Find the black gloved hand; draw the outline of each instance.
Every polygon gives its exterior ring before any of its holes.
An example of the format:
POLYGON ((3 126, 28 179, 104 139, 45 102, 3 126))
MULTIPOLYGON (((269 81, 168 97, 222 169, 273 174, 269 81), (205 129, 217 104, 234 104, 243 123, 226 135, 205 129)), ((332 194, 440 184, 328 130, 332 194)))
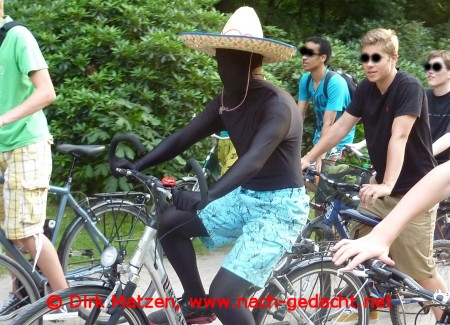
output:
POLYGON ((180 190, 175 188, 172 191, 173 202, 177 210, 189 211, 193 212, 193 211, 197 210, 197 207, 201 200, 200 192, 197 192, 185 190, 180 190))
POLYGON ((111 159, 109 159, 110 170, 113 176, 118 177, 124 176, 118 173, 117 174, 116 168, 120 168, 127 169, 135 170, 135 164, 132 162, 131 162, 124 158, 119 158, 115 157, 111 159))

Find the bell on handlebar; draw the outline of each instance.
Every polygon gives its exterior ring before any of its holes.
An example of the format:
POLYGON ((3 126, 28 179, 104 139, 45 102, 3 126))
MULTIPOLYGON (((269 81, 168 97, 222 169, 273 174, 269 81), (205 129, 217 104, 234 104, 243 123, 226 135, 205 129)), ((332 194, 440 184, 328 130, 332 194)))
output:
POLYGON ((174 177, 170 176, 164 176, 161 181, 164 186, 169 187, 174 187, 176 184, 176 179, 174 177))

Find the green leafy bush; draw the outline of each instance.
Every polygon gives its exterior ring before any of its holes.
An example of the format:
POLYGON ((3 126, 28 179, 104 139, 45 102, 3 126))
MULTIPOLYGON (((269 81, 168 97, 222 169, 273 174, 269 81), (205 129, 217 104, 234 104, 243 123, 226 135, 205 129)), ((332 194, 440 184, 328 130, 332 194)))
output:
MULTIPOLYGON (((7 14, 27 24, 37 38, 50 67, 50 71, 58 96, 57 101, 45 110, 56 143, 93 144, 108 144, 114 135, 120 133, 134 133, 142 140, 147 148, 152 148, 166 136, 183 125, 204 107, 205 103, 220 90, 220 82, 214 60, 185 47, 178 36, 181 32, 194 30, 219 31, 227 18, 213 9, 214 0, 194 1, 178 0, 176 6, 170 6, 166 2, 157 0, 110 1, 98 0, 11 0, 5 4, 7 14)), ((81 180, 81 189, 90 192, 116 189, 119 185, 117 180, 111 177, 105 156, 99 158, 95 166, 89 165, 79 169, 76 179, 81 180)), ((206 154, 206 142, 195 146, 183 156, 151 169, 154 173, 179 175, 186 156, 193 156, 202 159, 206 154)), ((62 182, 61 176, 68 165, 68 158, 55 154, 52 182, 62 182)), ((127 158, 133 158, 131 150, 121 150, 127 158)))

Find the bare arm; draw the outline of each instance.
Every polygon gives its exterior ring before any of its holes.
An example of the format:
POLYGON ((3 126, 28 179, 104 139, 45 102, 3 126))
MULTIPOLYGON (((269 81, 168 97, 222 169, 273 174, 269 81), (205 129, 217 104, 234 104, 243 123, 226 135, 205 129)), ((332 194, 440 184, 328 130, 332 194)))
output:
POLYGON ((299 100, 297 104, 300 112, 304 122, 304 120, 305 120, 307 108, 308 108, 308 101, 299 100))
POLYGON ((306 169, 310 164, 323 154, 338 144, 350 131, 354 125, 356 125, 360 118, 353 116, 346 112, 344 114, 330 127, 317 144, 313 147, 311 151, 306 154, 302 159, 302 169, 306 169))
POLYGON ((36 71, 32 71, 29 75, 35 89, 33 93, 22 103, 11 110, 0 116, 0 127, 14 122, 20 119, 30 115, 46 107, 56 99, 56 95, 49 73, 47 69, 43 69, 36 71))
POLYGON ((337 252, 334 255, 333 260, 337 265, 341 265, 345 261, 350 258, 354 257, 347 267, 348 270, 352 269, 365 260, 372 258, 379 258, 384 262, 394 266, 394 263, 388 256, 390 246, 398 236, 407 224, 408 224, 417 216, 430 209, 439 202, 450 196, 450 161, 435 168, 421 179, 399 202, 391 212, 367 235, 356 240, 342 240, 332 248, 337 252), (429 191, 430 187, 434 191, 429 191))
POLYGON ((323 124, 321 132, 321 137, 322 137, 330 130, 331 126, 335 123, 336 119, 337 113, 336 111, 325 111, 323 120, 323 124))
POLYGON ((444 151, 448 148, 450 147, 450 133, 446 133, 434 142, 432 146, 433 155, 435 156, 444 151))
MULTIPOLYGON (((330 129, 331 127, 334 123, 336 119, 337 113, 336 111, 325 111, 324 115, 322 128, 320 137, 322 138, 330 129)), ((326 152, 316 159, 315 171, 321 171, 322 164, 322 160, 326 158, 326 152)))
POLYGON ((369 204, 373 206, 377 198, 389 195, 397 181, 403 165, 406 143, 413 125, 417 117, 410 115, 403 115, 394 119, 391 131, 391 137, 388 146, 386 168, 382 184, 364 184, 361 189, 359 194, 362 204, 369 204))

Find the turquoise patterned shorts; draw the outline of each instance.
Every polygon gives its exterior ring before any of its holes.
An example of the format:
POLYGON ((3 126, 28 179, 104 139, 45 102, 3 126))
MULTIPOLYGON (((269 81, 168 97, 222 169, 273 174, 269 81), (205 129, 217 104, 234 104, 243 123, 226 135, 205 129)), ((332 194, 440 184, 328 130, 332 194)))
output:
POLYGON ((309 209, 309 198, 304 188, 293 188, 270 191, 252 191, 240 187, 225 196, 212 202, 198 214, 208 232, 209 236, 200 238, 208 249, 212 249, 222 246, 232 241, 236 241, 234 246, 221 266, 242 278, 259 287, 263 287, 271 272, 284 253, 290 250, 307 221, 309 209))

